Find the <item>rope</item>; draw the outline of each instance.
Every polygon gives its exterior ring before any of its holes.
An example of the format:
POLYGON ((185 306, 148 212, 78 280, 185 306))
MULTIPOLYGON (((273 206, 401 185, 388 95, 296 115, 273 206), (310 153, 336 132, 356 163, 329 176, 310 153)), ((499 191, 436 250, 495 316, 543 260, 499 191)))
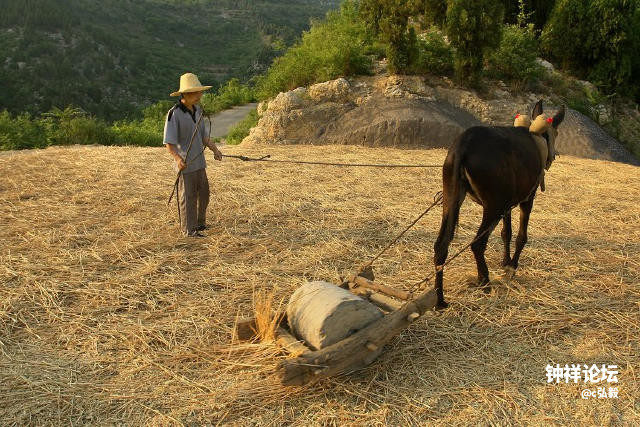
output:
MULTIPOLYGON (((193 141, 198 131, 199 125, 204 115, 204 110, 203 110, 200 117, 197 122, 194 130, 192 134, 188 148, 184 160, 186 164, 190 150, 192 146, 193 141)), ((168 200, 167 205, 169 205, 177 188, 180 176, 182 174, 182 170, 179 170, 174 185, 173 190, 168 200)))
MULTIPOLYGON (((410 288, 409 292, 413 292, 415 288, 429 281, 439 272, 443 270, 445 266, 446 266, 456 258, 463 252, 490 231, 494 229, 503 218, 510 209, 508 209, 492 224, 493 225, 474 238, 471 242, 466 245, 455 254, 451 257, 443 264, 435 268, 435 271, 420 281, 416 283, 410 288)), ((530 199, 538 188, 539 183, 536 183, 526 200, 530 199)))
POLYGON ((306 161, 284 160, 271 159, 269 155, 258 158, 253 158, 240 155, 227 155, 223 154, 223 157, 235 158, 244 161, 259 161, 277 163, 299 164, 310 165, 334 166, 347 167, 369 167, 392 168, 438 168, 443 166, 441 165, 431 165, 409 164, 380 164, 358 163, 344 163, 326 162, 306 161))
POLYGON ((392 246, 411 228, 427 213, 434 207, 442 203, 442 192, 437 192, 434 196, 433 203, 422 213, 407 227, 389 244, 372 259, 364 266, 358 272, 362 272, 369 267, 383 254, 392 246))
MULTIPOLYGON (((183 171, 181 170, 177 172, 177 176, 172 189, 172 192, 167 202, 167 206, 169 206, 174 194, 176 194, 177 204, 177 210, 178 218, 180 226, 182 225, 181 218, 180 206, 178 186, 180 177, 183 171)), ((202 109, 201 114, 197 122, 194 130, 191 137, 184 161, 187 165, 188 156, 191 149, 194 138, 198 131, 199 125, 204 115, 204 109, 202 109)), ((193 159, 194 160, 202 154, 202 152, 193 159)))
POLYGON ((484 231, 480 234, 475 237, 471 242, 466 245, 455 254, 451 257, 445 263, 441 265, 436 267, 435 271, 420 281, 411 286, 408 292, 413 292, 417 287, 431 280, 437 273, 442 271, 444 268, 446 266, 456 258, 463 252, 486 234, 491 230, 493 230, 503 218, 505 214, 503 214, 489 227, 484 231))

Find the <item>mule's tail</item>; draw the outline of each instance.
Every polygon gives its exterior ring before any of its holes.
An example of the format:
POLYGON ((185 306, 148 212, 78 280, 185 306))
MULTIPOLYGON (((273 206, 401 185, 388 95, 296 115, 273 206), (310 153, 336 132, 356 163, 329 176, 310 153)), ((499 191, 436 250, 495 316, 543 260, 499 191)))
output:
MULTIPOLYGON (((447 248, 454 236, 456 227, 458 223, 460 208, 466 196, 466 182, 462 165, 462 158, 464 153, 460 150, 455 150, 448 155, 443 166, 443 202, 442 221, 439 234, 436 243, 436 248, 444 244, 447 248)), ((462 146, 458 145, 459 149, 462 146)))
POLYGON ((438 236, 434 246, 434 263, 436 270, 436 274, 435 287, 438 298, 438 308, 445 308, 448 304, 444 301, 443 292, 443 271, 442 269, 448 255, 448 248, 454 236, 459 217, 460 208, 467 192, 466 184, 462 162, 464 153, 464 145, 458 142, 451 148, 443 165, 443 201, 442 220, 438 236))

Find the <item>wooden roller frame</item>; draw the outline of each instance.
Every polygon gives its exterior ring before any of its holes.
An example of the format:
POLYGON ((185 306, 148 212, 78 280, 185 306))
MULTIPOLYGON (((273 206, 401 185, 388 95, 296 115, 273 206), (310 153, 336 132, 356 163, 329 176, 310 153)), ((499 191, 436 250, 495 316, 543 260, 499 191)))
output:
MULTIPOLYGON (((339 342, 317 351, 311 350, 293 336, 286 328, 286 318, 276 327, 275 336, 276 344, 296 357, 284 360, 278 365, 277 372, 283 385, 302 385, 332 376, 357 370, 369 365, 379 354, 382 347, 426 312, 434 308, 437 301, 435 290, 431 289, 420 294, 414 298, 412 293, 376 283, 361 276, 353 275, 348 278, 348 286, 350 291, 367 299, 388 314, 339 342), (404 301, 398 301, 390 297, 397 298, 404 301)), ((236 329, 236 337, 240 340, 254 339, 256 335, 255 321, 251 319, 244 319, 237 322, 236 329)))

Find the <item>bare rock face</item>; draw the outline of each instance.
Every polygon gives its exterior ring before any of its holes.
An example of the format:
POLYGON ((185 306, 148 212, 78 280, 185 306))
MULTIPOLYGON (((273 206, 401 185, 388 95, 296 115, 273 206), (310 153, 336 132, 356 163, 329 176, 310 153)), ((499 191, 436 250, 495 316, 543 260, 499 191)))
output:
MULTIPOLYGON (((504 82, 488 96, 480 96, 474 91, 458 88, 447 78, 432 78, 428 81, 423 77, 379 74, 374 76, 357 77, 349 80, 342 78, 279 94, 269 102, 260 104, 258 110, 260 118, 258 124, 243 141, 243 145, 276 144, 352 144, 376 147, 429 148, 448 148, 465 129, 475 125, 512 126, 515 115, 519 113, 530 114, 534 104, 542 98, 546 114, 551 115, 560 107, 550 104, 545 96, 533 92, 517 96, 510 94, 504 82)), ((556 146, 560 153, 582 157, 638 164, 637 160, 617 141, 590 119, 572 110, 568 110, 556 141, 556 146)), ((601 115, 605 121, 607 115, 605 110, 601 115)))
POLYGON ((343 102, 347 100, 350 90, 350 84, 345 78, 339 78, 339 79, 313 85, 309 87, 308 94, 309 98, 317 102, 327 101, 334 102, 343 102))
POLYGON ((455 107, 419 98, 413 98, 373 95, 359 106, 348 111, 338 120, 334 120, 325 127, 322 137, 326 143, 337 144, 355 144, 373 147, 400 147, 425 148, 448 147, 458 135, 468 127, 479 123, 473 116, 455 107))
POLYGON ((536 58, 536 63, 543 67, 546 70, 549 72, 553 72, 554 70, 554 66, 549 62, 541 58, 536 58))
POLYGON ((304 108, 305 102, 304 98, 307 92, 305 88, 298 88, 294 90, 287 92, 282 92, 276 96, 274 100, 269 103, 267 109, 273 112, 283 112, 290 111, 294 109, 304 108))
POLYGON ((324 348, 338 342, 383 316, 383 314, 377 307, 352 293, 333 284, 321 281, 305 283, 295 291, 291 297, 287 307, 287 318, 291 329, 295 336, 304 341, 307 345, 315 350, 324 348))
POLYGON ((614 138, 609 135, 600 127, 588 117, 575 110, 568 109, 563 122, 560 126, 557 138, 556 137, 555 148, 560 155, 565 154, 586 158, 599 159, 626 163, 640 166, 640 162, 631 153, 614 138))
POLYGON ((244 146, 269 143, 282 144, 304 143, 317 145, 324 144, 355 144, 369 146, 386 146, 416 148, 448 147, 455 138, 465 129, 480 122, 464 110, 448 104, 439 102, 433 95, 434 91, 418 76, 376 76, 355 81, 351 83, 343 78, 311 86, 308 90, 298 89, 294 91, 280 94, 264 108, 258 124, 243 142, 244 146))

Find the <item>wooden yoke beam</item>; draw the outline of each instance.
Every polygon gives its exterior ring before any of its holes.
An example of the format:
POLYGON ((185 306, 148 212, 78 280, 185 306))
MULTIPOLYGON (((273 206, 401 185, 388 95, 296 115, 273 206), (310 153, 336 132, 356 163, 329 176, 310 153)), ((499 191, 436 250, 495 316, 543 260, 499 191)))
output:
POLYGON ((352 275, 348 277, 348 281, 357 285, 364 288, 379 292, 386 295, 394 297, 400 299, 404 301, 410 300, 412 296, 411 292, 401 290, 388 286, 381 284, 376 283, 362 276, 356 275, 352 275))

